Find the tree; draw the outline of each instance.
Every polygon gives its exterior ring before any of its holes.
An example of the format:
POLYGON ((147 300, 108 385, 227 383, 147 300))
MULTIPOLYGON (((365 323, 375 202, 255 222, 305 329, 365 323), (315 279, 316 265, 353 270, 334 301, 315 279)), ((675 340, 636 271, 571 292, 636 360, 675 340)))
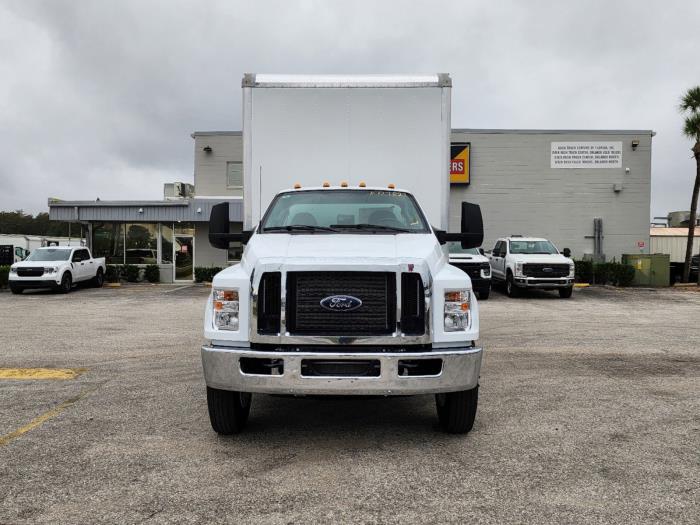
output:
MULTIPOLYGON (((680 111, 685 115, 683 134, 695 142, 694 146, 691 149, 696 162, 696 176, 691 200, 691 204, 686 252, 683 277, 683 282, 688 282, 690 274, 691 261, 695 227, 697 216, 698 194, 700 190, 700 86, 696 86, 688 90, 682 98, 679 107, 680 111)), ((698 281, 700 285, 700 272, 698 272, 698 281)))

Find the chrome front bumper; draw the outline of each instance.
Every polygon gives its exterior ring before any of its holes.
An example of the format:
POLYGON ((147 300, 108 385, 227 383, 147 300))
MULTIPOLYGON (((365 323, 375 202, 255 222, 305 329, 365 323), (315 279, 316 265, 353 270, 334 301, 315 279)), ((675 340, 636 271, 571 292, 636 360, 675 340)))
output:
POLYGON ((575 279, 573 278, 542 278, 520 277, 514 277, 514 284, 519 287, 536 288, 564 288, 573 286, 575 279))
POLYGON ((203 346, 201 352, 206 386, 219 389, 246 392, 303 395, 402 395, 453 392, 471 389, 477 387, 482 357, 482 347, 449 348, 417 353, 403 352, 359 352, 354 347, 339 347, 338 352, 285 352, 252 350, 248 348, 239 348, 215 346, 203 346), (345 362, 353 360, 364 361, 370 360, 379 362, 379 372, 376 377, 362 376, 355 377, 305 376, 302 372, 302 361, 320 359, 326 362, 336 360, 345 362), (423 359, 442 360, 441 371, 434 375, 399 375, 399 361, 414 361, 423 359), (243 373, 240 362, 242 358, 281 360, 283 371, 280 375, 243 373))

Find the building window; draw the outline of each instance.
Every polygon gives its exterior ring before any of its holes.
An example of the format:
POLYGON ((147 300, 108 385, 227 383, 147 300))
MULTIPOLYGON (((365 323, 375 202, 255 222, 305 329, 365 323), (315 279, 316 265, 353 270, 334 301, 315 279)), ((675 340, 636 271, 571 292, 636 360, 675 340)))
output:
POLYGON ((175 235, 190 235, 195 236, 195 228, 194 223, 188 222, 178 222, 174 224, 175 235))
POLYGON ((97 223, 93 224, 92 244, 93 257, 105 257, 107 264, 124 264, 124 225, 119 223, 97 223))
POLYGON ((157 264, 157 224, 126 224, 125 259, 126 264, 157 264))
POLYGON ((167 264, 172 264, 173 246, 173 230, 170 225, 162 224, 161 227, 161 259, 162 263, 167 264))
POLYGON ((232 161, 227 163, 227 188, 241 188, 243 185, 243 181, 242 162, 236 162, 232 161))
POLYGON ((239 262, 242 256, 243 250, 243 245, 239 242, 231 242, 228 251, 228 264, 234 264, 239 262))

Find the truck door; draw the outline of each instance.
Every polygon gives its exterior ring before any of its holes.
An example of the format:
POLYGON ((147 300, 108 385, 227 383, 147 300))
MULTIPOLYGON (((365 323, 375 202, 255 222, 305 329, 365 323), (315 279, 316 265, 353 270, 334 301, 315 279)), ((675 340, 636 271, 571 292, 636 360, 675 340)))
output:
POLYGON ((491 263, 493 275, 498 279, 505 279, 505 241, 501 241, 499 240, 496 244, 492 252, 491 263))
POLYGON ((73 256, 71 261, 73 264, 74 271, 73 272, 74 276, 73 279, 75 282, 84 280, 89 278, 90 269, 88 266, 88 261, 89 255, 87 251, 83 249, 79 249, 74 251, 73 256))

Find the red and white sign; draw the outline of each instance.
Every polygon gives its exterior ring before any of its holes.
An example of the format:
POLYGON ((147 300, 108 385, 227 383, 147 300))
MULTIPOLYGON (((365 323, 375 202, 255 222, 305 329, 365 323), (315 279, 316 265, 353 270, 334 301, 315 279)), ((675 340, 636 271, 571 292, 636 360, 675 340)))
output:
POLYGON ((646 245, 645 241, 639 241, 638 240, 637 245, 639 248, 644 248, 646 245))

